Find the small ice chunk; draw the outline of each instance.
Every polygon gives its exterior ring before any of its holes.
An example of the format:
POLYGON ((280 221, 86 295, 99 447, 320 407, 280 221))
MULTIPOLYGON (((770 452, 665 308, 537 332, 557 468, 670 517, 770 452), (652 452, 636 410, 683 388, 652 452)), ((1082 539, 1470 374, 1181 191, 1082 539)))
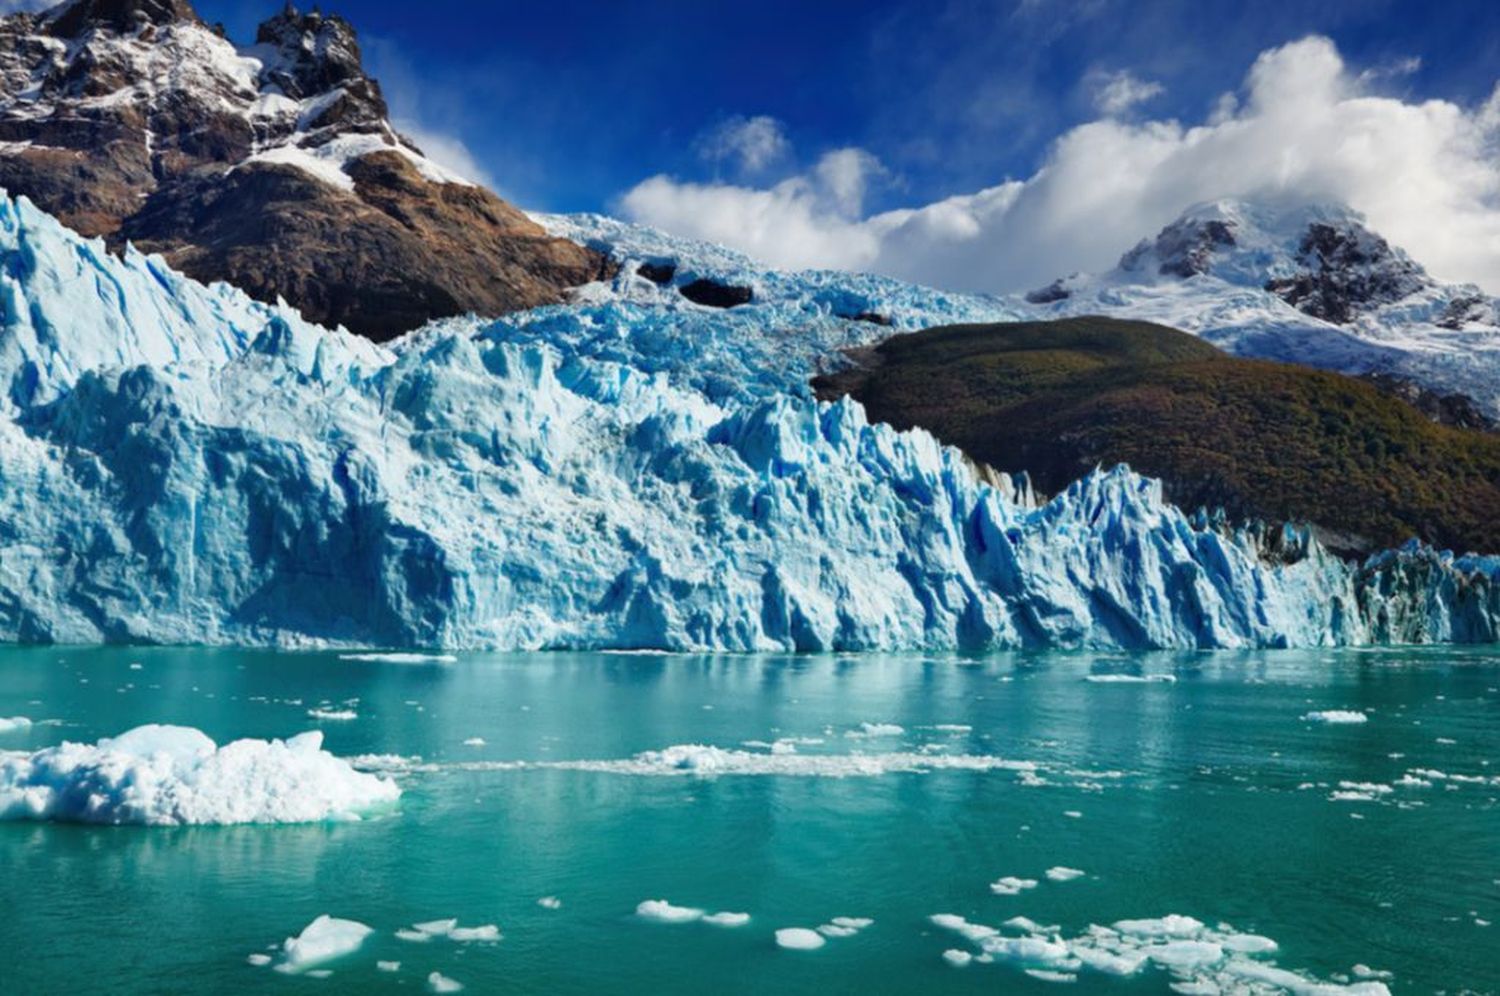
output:
POLYGON ((676 924, 694 922, 703 918, 706 912, 702 909, 676 906, 665 900, 647 900, 638 904, 635 913, 640 918, 662 923, 676 924))
POLYGON ((735 928, 743 926, 749 923, 751 919, 749 913, 737 912, 717 912, 703 917, 702 921, 707 924, 729 928, 735 928))
POLYGON ((248 955, 246 960, 248 964, 258 967, 263 967, 271 964, 273 959, 270 955, 263 953, 253 953, 248 955))
POLYGON ((834 918, 830 921, 832 925, 845 929, 857 931, 865 929, 873 925, 875 920, 869 918, 840 916, 834 918))
POLYGON ((389 653, 354 653, 340 655, 340 659, 347 661, 406 664, 448 664, 457 662, 456 656, 444 654, 428 654, 405 652, 393 652, 389 653))
POLYGON ((1326 710, 1306 713, 1301 717, 1303 721, 1335 725, 1342 724, 1362 724, 1368 721, 1368 715, 1363 712, 1347 710, 1326 710))
POLYGON ((1015 896, 1024 891, 1036 888, 1038 884, 1037 880, 1025 879, 1012 876, 1005 876, 990 884, 991 893, 1002 896, 1015 896))
POLYGON ((428 942, 432 939, 432 935, 417 930, 405 929, 403 928, 396 931, 394 936, 398 939, 406 942, 415 943, 424 943, 428 942))
POLYGON ((1074 956, 1092 970, 1108 975, 1129 976, 1136 974, 1149 959, 1147 955, 1138 951, 1125 951, 1118 953, 1076 944, 1073 948, 1074 956))
POLYGON ((1232 952, 1243 954, 1268 954, 1278 950, 1278 943, 1270 938, 1259 935, 1249 934, 1232 934, 1221 939, 1220 942, 1225 949, 1232 952))
POLYGON ((1224 958, 1224 950, 1220 944, 1206 941, 1186 940, 1172 940, 1162 944, 1151 945, 1145 949, 1146 954, 1155 962, 1176 970, 1184 970, 1219 964, 1224 958))
POLYGON ((1034 934, 1047 934, 1054 933, 1058 930, 1058 926, 1049 926, 1040 924, 1026 916, 1015 916, 1004 922, 1003 926, 1021 930, 1034 934))
POLYGON ((545 909, 552 910, 559 910, 563 905, 561 899, 555 896, 546 896, 537 900, 537 905, 545 909))
POLYGON ((1123 934, 1148 937, 1193 937, 1204 931, 1204 923, 1191 917, 1172 914, 1158 919, 1136 919, 1119 921, 1113 924, 1114 929, 1123 934))
POLYGON ((464 987, 461 983, 434 970, 427 978, 427 984, 430 992, 441 994, 461 992, 464 987))
POLYGON ((974 956, 969 952, 958 949, 949 949, 944 951, 942 956, 947 963, 955 967, 960 968, 968 967, 974 961, 974 956))
POLYGON ((282 960, 276 969, 291 974, 299 973, 352 953, 360 948, 366 939, 374 932, 371 927, 353 920, 335 918, 325 914, 318 917, 295 938, 288 938, 282 945, 282 960))
POLYGON ((456 927, 450 930, 447 935, 452 940, 460 943, 481 942, 496 942, 502 939, 497 925, 490 924, 474 927, 456 927))
POLYGON ((307 715, 314 719, 340 722, 358 720, 358 715, 354 710, 346 709, 315 708, 307 710, 307 715))
POLYGON ((457 918, 447 918, 413 924, 415 930, 427 936, 448 936, 457 926, 458 922, 457 918))
POLYGON ((463 741, 463 746, 474 747, 482 747, 486 746, 486 742, 484 738, 480 737, 472 737, 463 741))
POLYGON ((804 928, 782 928, 775 931, 775 940, 777 945, 782 948, 792 950, 807 951, 816 950, 823 947, 826 943, 825 937, 816 931, 804 928))
POLYGON ((376 963, 377 970, 386 973, 394 973, 399 971, 401 967, 401 962, 381 960, 376 963))
POLYGON ((31 728, 33 724, 32 720, 27 717, 21 716, 6 718, 0 717, 0 734, 5 734, 23 731, 31 728))
POLYGON ((1085 872, 1078 869, 1062 866, 1058 866, 1048 869, 1045 874, 1047 878, 1054 882, 1067 882, 1085 876, 1085 872))
POLYGON ((1077 975, 1072 973, 1036 968, 1025 969, 1025 974, 1040 981, 1063 984, 1070 984, 1077 982, 1077 975))
POLYGON ((876 738, 900 736, 906 732, 903 726, 890 723, 880 723, 862 722, 857 730, 849 731, 845 736, 852 738, 876 738))

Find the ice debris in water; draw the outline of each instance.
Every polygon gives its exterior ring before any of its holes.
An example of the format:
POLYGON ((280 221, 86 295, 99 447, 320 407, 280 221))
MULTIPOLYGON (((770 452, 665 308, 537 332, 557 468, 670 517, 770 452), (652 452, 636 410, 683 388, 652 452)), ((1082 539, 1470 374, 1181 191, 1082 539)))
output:
POLYGON ((21 716, 6 718, 0 716, 0 734, 5 734, 18 732, 30 729, 34 723, 27 717, 21 716))
POLYGON ((785 949, 803 951, 816 950, 823 947, 826 943, 825 937, 815 930, 804 928, 782 928, 775 932, 775 941, 778 946, 785 949))
POLYGON ((739 912, 729 912, 718 912, 706 915, 702 918, 702 922, 716 926, 731 928, 741 927, 749 923, 751 919, 749 913, 739 912))
POLYGON ((463 984, 436 971, 432 971, 428 976, 427 983, 429 991, 438 994, 456 993, 464 989, 463 984))
POLYGON ((991 892, 1000 896, 1016 896, 1024 891, 1036 888, 1038 884, 1037 880, 1027 879, 1011 876, 1005 876, 991 883, 990 888, 991 892))
POLYGON ((552 910, 556 910, 561 909, 563 904, 560 898, 553 896, 548 896, 537 899, 537 905, 545 909, 552 910))
POLYGON ((1362 724, 1368 721, 1368 714, 1359 711, 1345 710, 1325 710, 1306 713, 1302 717, 1302 721, 1334 725, 1343 725, 1362 724))
POLYGON ((298 974, 357 951, 374 931, 371 927, 357 921, 335 918, 325 914, 318 917, 297 936, 283 942, 281 958, 275 966, 276 970, 290 974, 298 974))
POLYGON ((801 754, 785 749, 757 752, 690 743, 645 752, 624 760, 586 760, 547 762, 516 762, 525 766, 642 776, 729 776, 870 777, 899 773, 926 773, 936 771, 1013 771, 1025 776, 1036 772, 1036 763, 985 755, 953 755, 918 752, 831 754, 801 754))
POLYGON ((1043 981, 1070 982, 1083 972, 1120 977, 1135 977, 1152 965, 1169 974, 1171 990, 1179 994, 1215 996, 1226 993, 1259 996, 1285 992, 1309 996, 1389 996, 1388 986, 1370 976, 1360 976, 1361 982, 1324 982, 1306 974, 1279 968, 1267 960, 1279 950, 1275 940, 1238 931, 1224 923, 1212 928, 1194 918, 1180 915, 1119 921, 1108 927, 1092 926, 1077 937, 1065 938, 1056 928, 1044 927, 1018 917, 1001 926, 1019 932, 1012 934, 949 913, 930 916, 933 925, 958 934, 979 952, 950 949, 942 954, 948 963, 961 968, 976 963, 1006 962, 1043 981))
MULTIPOLYGON (((1263 533, 1213 524, 1167 504, 1159 484, 1123 469, 1096 471, 1040 505, 1022 480, 985 474, 927 433, 871 424, 858 403, 814 401, 807 378, 850 346, 869 344, 887 331, 848 316, 891 313, 902 329, 1016 316, 997 302, 847 274, 757 272, 754 304, 712 314, 625 272, 569 303, 490 320, 449 319, 385 346, 312 326, 290 309, 259 304, 225 285, 203 287, 139 252, 111 255, 21 200, 0 198, 5 307, 0 310, 0 518, 11 528, 0 584, 0 639, 75 643, 278 644, 419 648, 566 648, 769 651, 1051 647, 1222 648, 1493 640, 1500 625, 1500 561, 1411 547, 1352 565, 1326 552, 1308 532, 1287 530, 1283 555, 1267 558, 1263 533)), ((694 247, 678 268, 744 267, 711 247, 694 247)))
POLYGON ((702 909, 676 906, 665 900, 647 900, 638 904, 635 913, 640 918, 657 922, 675 924, 693 922, 702 919, 706 912, 702 909))
POLYGON ((393 806, 401 791, 388 777, 356 771, 347 761, 322 750, 323 735, 315 730, 284 740, 239 740, 220 747, 200 730, 150 724, 95 744, 66 743, 32 752, 0 752, 0 819, 107 824, 179 825, 204 824, 299 823, 355 819, 393 806))
POLYGON ((1045 874, 1048 879, 1055 882, 1067 882, 1084 876, 1086 873, 1082 870, 1061 866, 1057 866, 1047 870, 1045 874))
POLYGON ((338 722, 358 720, 358 715, 354 710, 323 708, 308 709, 307 715, 311 718, 326 721, 333 721, 338 722))

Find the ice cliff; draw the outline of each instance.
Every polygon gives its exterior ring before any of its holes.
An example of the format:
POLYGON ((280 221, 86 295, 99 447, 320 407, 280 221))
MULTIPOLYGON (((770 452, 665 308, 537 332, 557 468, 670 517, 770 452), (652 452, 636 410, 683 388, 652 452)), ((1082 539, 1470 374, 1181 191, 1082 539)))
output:
POLYGON ((1024 483, 981 471, 925 434, 869 424, 857 404, 811 401, 805 379, 837 354, 900 327, 1008 317, 1004 302, 944 295, 876 278, 756 271, 717 249, 676 259, 675 286, 636 276, 630 231, 618 229, 621 275, 564 305, 491 322, 441 321, 382 348, 175 274, 154 257, 110 255, 22 201, 0 200, 0 638, 12 640, 528 648, 595 647, 750 650, 1069 646, 1219 647, 1495 640, 1500 632, 1500 561, 1408 548, 1352 568, 1297 532, 1233 529, 1171 508, 1155 483, 1124 470, 1100 471, 1039 506, 1024 483), (696 274, 753 281, 753 303, 726 311, 695 306, 672 289, 696 274))

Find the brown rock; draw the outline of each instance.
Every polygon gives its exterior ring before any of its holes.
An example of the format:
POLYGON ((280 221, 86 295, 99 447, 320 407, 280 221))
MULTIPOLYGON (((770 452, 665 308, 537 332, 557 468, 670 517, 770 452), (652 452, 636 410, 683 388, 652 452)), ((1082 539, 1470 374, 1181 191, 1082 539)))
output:
POLYGON ((365 75, 354 29, 343 18, 287 9, 261 25, 253 54, 262 63, 252 79, 234 69, 236 52, 182 0, 83 0, 51 12, 0 18, 0 97, 10 97, 0 115, 0 186, 29 198, 83 234, 105 236, 116 250, 130 239, 201 280, 228 280, 263 301, 285 298, 311 319, 384 341, 433 319, 471 312, 486 316, 561 301, 567 289, 614 272, 605 256, 548 234, 522 212, 477 185, 439 182, 416 148, 393 131, 378 83, 365 75), (372 151, 326 162, 324 169, 343 169, 351 183, 337 183, 293 165, 258 159, 266 150, 313 153, 352 138, 372 151))

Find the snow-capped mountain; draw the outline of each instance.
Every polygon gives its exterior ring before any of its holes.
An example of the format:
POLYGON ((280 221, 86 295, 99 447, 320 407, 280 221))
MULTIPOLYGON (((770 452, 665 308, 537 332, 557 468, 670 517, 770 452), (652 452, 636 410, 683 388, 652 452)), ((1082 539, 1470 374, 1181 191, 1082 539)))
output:
POLYGON ((1360 215, 1345 208, 1222 201, 1192 207, 1160 233, 1127 252, 1114 270, 1098 275, 1074 275, 1027 294, 1017 305, 1030 307, 1036 316, 1099 314, 1148 320, 1195 333, 1233 354, 1302 363, 1347 373, 1392 375, 1441 393, 1468 395, 1492 418, 1500 417, 1500 304, 1474 286, 1444 284, 1431 277, 1419 263, 1369 229, 1360 215))
POLYGON ((187 0, 70 0, 48 11, 0 18, 0 186, 27 196, 82 234, 106 236, 118 251, 128 239, 202 280, 226 279, 267 303, 285 297, 314 321, 347 326, 378 340, 417 326, 429 318, 473 312, 491 315, 560 300, 563 290, 599 276, 600 257, 545 232, 514 207, 431 161, 391 126, 379 84, 364 73, 355 31, 343 18, 287 9, 261 25, 253 45, 238 47, 200 19, 187 0))
POLYGON ((0 637, 26 641, 137 641, 477 647, 641 647, 743 650, 1063 646, 1218 647, 1495 639, 1500 633, 1500 562, 1412 548, 1351 567, 1299 531, 1238 529, 1186 515, 1163 501, 1159 485, 1123 470, 1096 473, 1040 506, 1023 482, 985 472, 925 434, 869 424, 858 404, 811 401, 805 381, 824 353, 885 334, 877 314, 918 327, 982 314, 989 305, 873 278, 737 272, 735 258, 678 244, 677 267, 723 283, 748 279, 751 303, 727 311, 695 304, 662 268, 620 252, 621 271, 571 305, 542 308, 495 322, 446 320, 380 348, 347 333, 326 331, 225 287, 203 288, 139 253, 118 259, 22 201, 0 200, 0 386, 0 637))

